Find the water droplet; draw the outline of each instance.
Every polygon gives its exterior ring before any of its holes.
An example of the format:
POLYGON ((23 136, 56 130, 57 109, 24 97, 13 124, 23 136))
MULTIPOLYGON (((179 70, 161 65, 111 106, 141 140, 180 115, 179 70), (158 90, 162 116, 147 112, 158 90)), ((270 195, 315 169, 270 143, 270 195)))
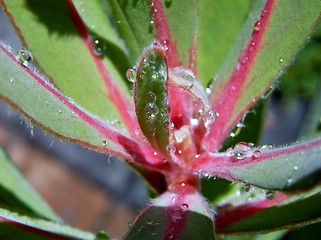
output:
POLYGON ((164 128, 167 130, 172 130, 174 128, 174 124, 171 120, 171 118, 170 120, 169 118, 165 120, 164 123, 164 128))
POLYGON ((183 203, 180 207, 181 210, 183 211, 187 211, 189 207, 189 205, 185 203, 183 203))
POLYGON ((174 0, 165 0, 165 5, 168 9, 170 7, 173 1, 174 0))
POLYGON ((271 190, 267 190, 265 195, 268 200, 273 200, 275 197, 275 191, 271 190))
POLYGON ((33 58, 33 56, 31 50, 24 48, 23 48, 18 51, 18 56, 20 63, 26 67, 28 67, 31 62, 32 62, 33 58))
POLYGON ((105 140, 102 141, 103 146, 107 146, 107 141, 105 140))
POLYGON ((242 123, 241 122, 237 123, 237 124, 233 132, 230 133, 230 137, 235 137, 242 131, 240 130, 246 126, 242 123))
POLYGON ((206 128, 213 124, 215 121, 217 116, 214 110, 213 109, 209 109, 211 110, 208 110, 204 117, 204 123, 206 128))
POLYGON ((151 118, 153 118, 158 114, 159 110, 156 104, 154 103, 148 103, 145 107, 145 111, 147 116, 151 118))
POLYGON ((190 124, 193 126, 197 126, 199 124, 199 120, 195 118, 193 118, 190 120, 190 124))
POLYGON ((126 77, 128 80, 129 81, 132 83, 134 83, 136 81, 136 77, 137 73, 135 69, 131 68, 129 68, 126 72, 126 77))
POLYGON ((253 156, 256 160, 257 159, 261 157, 261 151, 259 149, 256 149, 255 151, 254 149, 253 156))
POLYGON ((261 13, 261 17, 265 17, 267 13, 267 10, 265 10, 261 13))
POLYGON ((280 63, 281 63, 285 60, 282 58, 279 59, 280 63))
POLYGON ((236 155, 234 154, 234 150, 232 148, 228 148, 226 151, 226 155, 229 157, 236 155))
POLYGON ((9 82, 10 80, 10 83, 12 83, 14 82, 14 78, 10 78, 9 82))
POLYGON ((248 61, 248 57, 246 55, 241 61, 242 64, 244 64, 248 61))
POLYGON ((294 166, 293 170, 294 168, 294 171, 296 171, 298 170, 298 166, 294 166))
POLYGON ((207 95, 210 95, 212 91, 211 92, 211 88, 207 87, 206 90, 205 90, 207 95))
POLYGON ((249 156, 252 155, 252 152, 250 147, 248 143, 244 142, 241 142, 237 143, 234 147, 234 152, 235 156, 239 159, 243 159, 247 157, 251 157, 249 156))
POLYGON ((62 110, 60 109, 58 109, 58 113, 61 114, 62 112, 62 110))
POLYGON ((48 107, 49 105, 49 103, 46 99, 45 103, 48 107))
POLYGON ((200 154, 197 154, 194 156, 196 160, 197 159, 200 157, 200 154))
POLYGON ((147 95, 147 100, 148 102, 153 103, 156 101, 157 97, 154 92, 150 91, 149 91, 147 95))
POLYGON ((262 150, 269 150, 273 149, 273 145, 271 144, 265 144, 267 145, 263 145, 259 148, 262 150))
POLYGON ((174 197, 172 199, 172 203, 175 203, 177 199, 178 198, 174 197))
POLYGON ((254 27, 254 32, 259 32, 260 30, 261 25, 260 21, 256 21, 258 22, 255 22, 254 27))
POLYGON ((149 33, 152 33, 153 32, 155 28, 154 20, 153 18, 150 22, 149 27, 148 31, 149 29, 149 33))
POLYGON ((152 225, 153 224, 153 220, 152 219, 148 219, 147 221, 147 225, 152 225))
POLYGON ((246 192, 250 192, 250 191, 252 187, 252 186, 248 184, 244 184, 242 187, 242 190, 246 192))
POLYGON ((101 56, 105 53, 106 47, 106 46, 103 40, 99 38, 94 38, 93 42, 94 44, 94 52, 97 56, 101 56))

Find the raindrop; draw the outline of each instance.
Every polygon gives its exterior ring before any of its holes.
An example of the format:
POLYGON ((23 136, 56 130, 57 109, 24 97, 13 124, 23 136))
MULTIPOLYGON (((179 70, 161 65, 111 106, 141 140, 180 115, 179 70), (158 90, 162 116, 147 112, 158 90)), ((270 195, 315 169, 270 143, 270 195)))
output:
POLYGON ((294 166, 294 171, 297 171, 298 170, 298 166, 294 166))
POLYGON ((151 118, 153 118, 158 114, 159 110, 156 104, 154 103, 148 103, 145 107, 145 111, 147 116, 151 118))
POLYGON ((128 80, 129 81, 132 83, 134 83, 136 81, 136 77, 137 73, 134 68, 129 68, 126 72, 126 77, 128 80))
POLYGON ((174 128, 174 123, 170 120, 172 119, 166 119, 164 122, 164 127, 166 130, 170 130, 174 128))
POLYGON ((206 128, 213 124, 215 121, 217 116, 214 110, 212 109, 211 109, 208 111, 207 112, 204 117, 204 123, 206 128))
POLYGON ((155 102, 157 98, 154 92, 150 91, 149 91, 147 95, 147 101, 152 102, 150 103, 154 103, 155 102))
POLYGON ((234 150, 232 148, 228 148, 226 151, 226 155, 229 157, 236 155, 234 154, 234 150))
POLYGON ((282 58, 280 58, 279 61, 281 63, 285 60, 282 58))
POLYGON ((261 27, 261 25, 260 21, 256 21, 258 22, 255 22, 254 27, 254 32, 259 32, 261 27))
POLYGON ((62 110, 60 109, 58 109, 58 113, 61 114, 62 112, 62 110))
POLYGON ((261 151, 258 149, 256 149, 253 153, 253 157, 256 159, 260 158, 261 156, 261 151))
POLYGON ((107 141, 105 140, 102 141, 103 146, 107 146, 107 141))
POLYGON ((174 0, 165 0, 165 5, 168 9, 170 7, 173 1, 174 0))
POLYGON ((185 203, 183 203, 180 207, 181 210, 183 211, 187 211, 189 207, 189 205, 185 203))
POLYGON ((273 200, 275 197, 275 191, 271 190, 267 190, 265 195, 268 200, 273 200))
POLYGON ((207 87, 206 90, 205 90, 207 95, 210 95, 212 91, 211 92, 211 88, 207 87))
POLYGON ((23 48, 18 51, 18 56, 20 63, 26 67, 28 67, 32 60, 33 60, 33 56, 31 50, 24 48, 23 48))
POLYGON ((246 192, 250 192, 250 191, 252 187, 252 186, 248 184, 244 184, 242 187, 242 190, 246 192))
POLYGON ((239 159, 244 159, 244 158, 252 156, 253 153, 252 152, 250 147, 248 143, 244 142, 241 142, 237 143, 234 147, 234 152, 235 156, 239 159))
POLYGON ((49 103, 46 99, 45 103, 48 107, 49 105, 49 103))
POLYGON ((104 53, 106 49, 106 45, 105 45, 104 41, 98 38, 94 38, 93 42, 94 44, 94 53, 98 56, 102 56, 104 53))
POLYGON ((14 78, 10 78, 10 83, 13 83, 14 82, 14 78))
POLYGON ((265 144, 267 145, 263 145, 259 148, 262 150, 269 150, 273 149, 273 145, 271 144, 265 144))
POLYGON ((155 23, 153 19, 150 21, 149 28, 149 33, 152 33, 153 32, 155 27, 154 23, 155 23))

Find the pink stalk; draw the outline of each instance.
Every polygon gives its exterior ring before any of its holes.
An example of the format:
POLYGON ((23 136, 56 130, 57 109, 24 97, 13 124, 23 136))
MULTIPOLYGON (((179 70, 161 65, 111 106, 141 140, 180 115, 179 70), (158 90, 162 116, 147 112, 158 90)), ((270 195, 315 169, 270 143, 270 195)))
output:
POLYGON ((96 65, 97 68, 101 76, 105 83, 108 92, 108 96, 113 104, 114 104, 122 119, 125 125, 131 134, 135 137, 135 130, 139 129, 138 124, 135 118, 132 110, 133 108, 131 103, 126 98, 122 92, 116 85, 110 74, 106 68, 101 58, 94 53, 93 48, 93 39, 89 34, 73 3, 72 0, 67 0, 68 5, 70 10, 72 19, 74 22, 82 38, 84 43, 96 65))

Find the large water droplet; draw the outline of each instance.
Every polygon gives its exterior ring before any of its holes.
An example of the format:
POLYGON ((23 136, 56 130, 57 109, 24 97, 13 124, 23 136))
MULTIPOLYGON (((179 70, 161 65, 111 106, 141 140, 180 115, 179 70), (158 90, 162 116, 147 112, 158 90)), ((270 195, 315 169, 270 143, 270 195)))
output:
POLYGON ((18 56, 20 63, 26 67, 28 67, 31 62, 32 62, 33 58, 33 56, 31 50, 24 48, 23 48, 18 51, 18 56))
POLYGON ((153 118, 158 114, 159 110, 156 104, 154 103, 148 103, 145 107, 145 111, 147 116, 151 118, 153 118))
POLYGON ((189 207, 189 205, 185 203, 183 203, 180 207, 181 210, 183 211, 187 211, 189 207))
POLYGON ((273 200, 275 197, 275 191, 271 190, 267 190, 266 193, 266 198, 269 200, 273 200))
POLYGON ((172 130, 174 127, 174 123, 170 120, 172 119, 166 119, 164 122, 164 128, 167 130, 172 130))
POLYGON ((247 157, 249 157, 253 154, 252 153, 251 149, 248 143, 244 142, 241 142, 237 143, 234 147, 234 152, 235 156, 239 159, 243 159, 247 157))
POLYGON ((94 52, 97 56, 101 56, 105 53, 106 47, 106 46, 103 40, 99 38, 94 38, 93 42, 94 44, 94 52))
POLYGON ((253 154, 253 158, 257 159, 261 157, 261 151, 259 149, 255 149, 257 150, 254 150, 253 154))
POLYGON ((128 80, 129 81, 132 83, 134 83, 136 81, 136 77, 137 73, 135 69, 131 68, 129 68, 126 72, 126 77, 128 80))

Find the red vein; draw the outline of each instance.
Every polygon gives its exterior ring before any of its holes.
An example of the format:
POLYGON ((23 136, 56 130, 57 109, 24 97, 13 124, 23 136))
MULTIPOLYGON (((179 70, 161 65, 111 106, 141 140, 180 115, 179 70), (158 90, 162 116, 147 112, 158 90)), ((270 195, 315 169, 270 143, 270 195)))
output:
MULTIPOLYGON (((152 10, 153 18, 155 22, 157 40, 167 49, 166 54, 166 60, 169 68, 172 68, 183 65, 182 64, 178 56, 176 45, 173 40, 171 36, 170 30, 167 19, 165 15, 162 3, 160 0, 150 0, 152 10)), ((177 129, 186 124, 189 124, 191 112, 190 103, 190 97, 188 93, 181 89, 177 86, 169 84, 168 95, 169 103, 171 107, 170 117, 174 124, 177 129)))
POLYGON ((241 205, 233 208, 224 209, 224 205, 220 208, 218 208, 218 212, 216 218, 216 230, 219 232, 224 232, 224 228, 228 227, 234 223, 235 223, 253 215, 270 207, 272 207, 283 202, 287 199, 286 195, 282 193, 278 193, 273 200, 270 200, 266 199, 251 203, 245 205, 241 205))
POLYGON ((67 0, 68 5, 70 10, 72 19, 74 22, 82 38, 84 43, 90 54, 106 86, 108 92, 108 96, 113 104, 114 104, 122 119, 125 125, 129 131, 132 135, 136 137, 135 132, 138 128, 138 124, 134 117, 133 113, 130 106, 132 106, 128 100, 116 85, 113 79, 108 71, 105 66, 102 60, 99 56, 95 55, 93 51, 93 39, 89 34, 87 30, 72 1, 73 0, 67 0))
MULTIPOLYGON (((60 240, 70 240, 74 239, 73 237, 69 237, 63 236, 62 235, 46 231, 41 229, 26 225, 22 223, 0 216, 0 222, 14 226, 28 232, 38 235, 55 239, 60 240)), ((7 233, 9 238, 10 237, 10 233, 9 232, 4 234, 6 237, 7 233)), ((14 234, 18 234, 16 233, 11 233, 14 234)), ((3 236, 3 234, 0 235, 3 236)))
POLYGON ((224 139, 229 133, 230 129, 237 120, 237 119, 233 122, 229 121, 235 110, 237 102, 243 91, 243 88, 249 74, 252 66, 260 49, 260 47, 264 33, 268 25, 271 14, 275 4, 275 0, 267 0, 265 5, 261 13, 261 17, 255 24, 253 33, 246 47, 240 55, 237 63, 231 75, 229 80, 223 88, 222 92, 213 104, 213 108, 219 115, 215 123, 211 127, 209 135, 205 138, 204 143, 208 149, 219 149, 224 139))

